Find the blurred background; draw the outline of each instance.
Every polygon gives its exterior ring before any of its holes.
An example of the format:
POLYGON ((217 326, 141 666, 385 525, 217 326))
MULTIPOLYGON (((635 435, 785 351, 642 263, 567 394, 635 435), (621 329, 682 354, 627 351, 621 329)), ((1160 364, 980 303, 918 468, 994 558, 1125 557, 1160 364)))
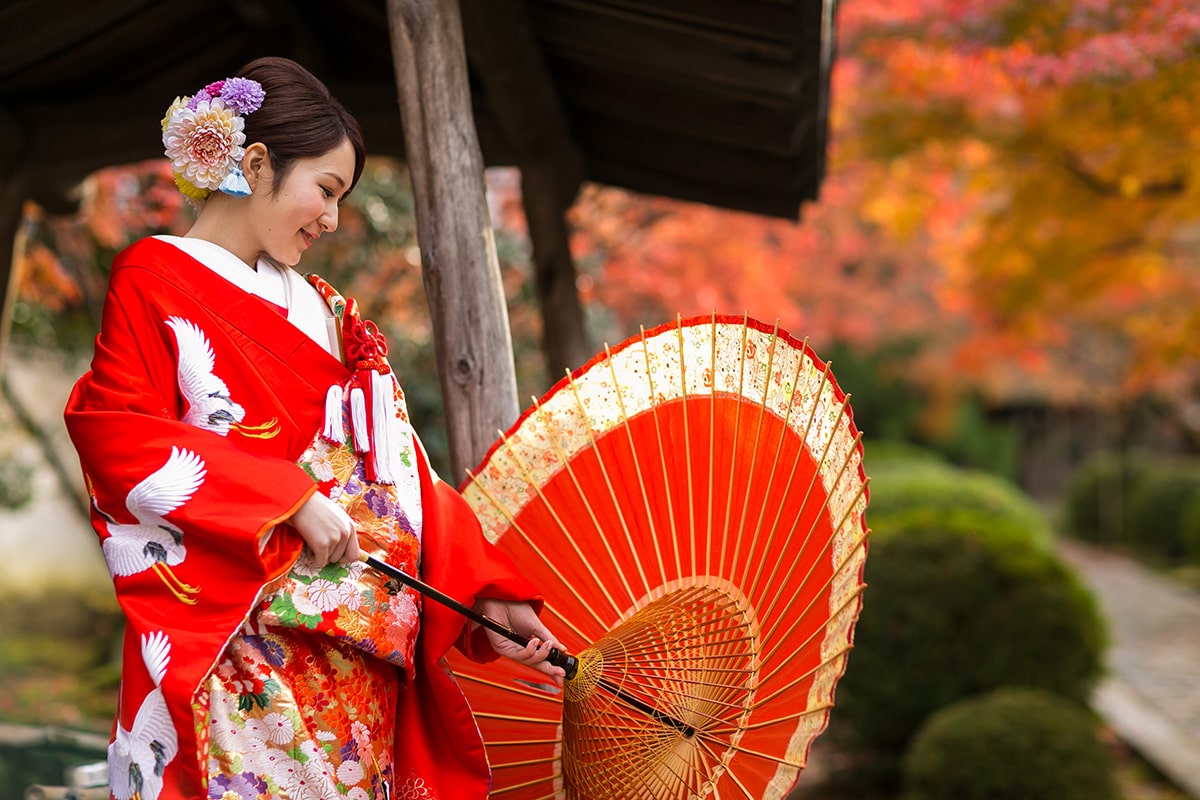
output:
MULTIPOLYGON (((681 315, 747 313, 807 339, 851 396, 872 492, 866 602, 830 729, 815 750, 797 796, 817 798, 1200 798, 1200 207, 1200 12, 1187 0, 847 0, 836 7, 828 57, 814 74, 828 89, 806 103, 819 136, 806 141, 811 199, 765 210, 626 188, 620 180, 584 180, 564 215, 576 296, 590 352, 681 315)), ((186 232, 194 213, 175 188, 165 158, 99 168, 79 183, 69 210, 23 200, 12 272, 0 404, 0 733, 0 789, 58 780, 63 768, 106 739, 115 702, 121 620, 87 515, 78 466, 60 423, 66 392, 87 366, 113 255, 143 235, 186 232)), ((339 232, 318 242, 302 264, 358 300, 385 331, 416 427, 443 475, 448 464, 432 324, 424 291, 411 181, 403 158, 375 154, 342 212, 339 232)), ((561 365, 548 353, 521 169, 489 166, 486 180, 523 407, 561 377, 561 365)), ((726 130, 754 105, 745 99, 713 108, 699 127, 726 130)), ((687 169, 701 180, 729 169, 698 148, 687 169)))

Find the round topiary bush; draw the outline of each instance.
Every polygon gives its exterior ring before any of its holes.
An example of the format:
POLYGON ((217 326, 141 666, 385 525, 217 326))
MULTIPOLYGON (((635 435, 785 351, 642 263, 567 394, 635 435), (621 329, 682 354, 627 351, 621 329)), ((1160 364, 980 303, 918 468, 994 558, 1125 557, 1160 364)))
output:
POLYGON ((1183 560, 1185 548, 1183 538, 1185 514, 1190 504, 1200 497, 1200 465, 1193 460, 1155 465, 1137 483, 1130 501, 1127 539, 1138 552, 1164 559, 1170 564, 1183 560))
POLYGON ((1002 689, 987 695, 958 702, 935 713, 917 734, 904 765, 904 800, 1116 800, 1118 796, 1109 754, 1097 737, 1097 721, 1083 706, 1049 692, 1023 689, 1002 689))
POLYGON ((1092 595, 1052 553, 1004 529, 958 526, 950 514, 945 525, 930 521, 903 527, 880 527, 874 532, 865 571, 867 589, 847 670, 837 689, 837 708, 831 719, 830 736, 856 758, 849 778, 874 789, 894 789, 899 779, 900 760, 914 733, 932 713, 959 700, 1005 686, 1040 688, 1084 702, 1101 671, 1106 634, 1092 595))
POLYGON ((1051 535, 1046 518, 1034 502, 1009 481, 991 474, 945 466, 929 461, 920 461, 907 465, 892 461, 885 469, 872 472, 871 495, 868 519, 874 529, 879 530, 890 527, 893 520, 899 518, 900 522, 911 515, 936 518, 939 513, 973 512, 987 526, 1018 530, 1041 546, 1049 547, 1051 535))
POLYGON ((939 454, 922 446, 905 441, 883 440, 864 440, 864 468, 868 474, 873 476, 880 473, 889 473, 894 470, 909 470, 922 467, 930 467, 938 469, 952 469, 951 465, 939 454))

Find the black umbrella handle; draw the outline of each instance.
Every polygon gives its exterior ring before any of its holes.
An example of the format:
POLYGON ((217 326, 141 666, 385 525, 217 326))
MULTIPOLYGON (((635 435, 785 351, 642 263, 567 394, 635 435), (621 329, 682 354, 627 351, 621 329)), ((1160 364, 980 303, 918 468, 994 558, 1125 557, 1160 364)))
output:
MULTIPOLYGON (((503 624, 485 615, 480 613, 396 567, 371 555, 361 553, 358 559, 377 571, 381 572, 458 613, 500 635, 522 647, 529 645, 530 638, 522 635, 503 624)), ((546 660, 552 665, 563 668, 567 679, 575 678, 578 668, 577 658, 552 647, 546 660)))

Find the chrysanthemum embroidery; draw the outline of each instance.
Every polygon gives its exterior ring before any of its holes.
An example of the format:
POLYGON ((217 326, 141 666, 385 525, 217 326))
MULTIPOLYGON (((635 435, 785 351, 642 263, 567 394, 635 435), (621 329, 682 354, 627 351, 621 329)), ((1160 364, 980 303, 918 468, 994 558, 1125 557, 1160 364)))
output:
POLYGON ((240 711, 249 712, 256 708, 263 709, 269 706, 272 698, 279 693, 281 686, 274 678, 260 679, 255 678, 248 680, 234 680, 231 687, 238 694, 238 707, 240 711))
POLYGON ((130 800, 135 797, 141 800, 156 800, 162 790, 164 771, 178 751, 178 739, 161 690, 161 686, 170 658, 170 642, 165 633, 161 631, 141 636, 141 651, 144 662, 155 687, 143 701, 130 728, 126 728, 119 719, 114 738, 108 749, 108 762, 110 790, 116 800, 130 800))
POLYGON ((396 786, 392 794, 394 800, 426 800, 435 797, 422 778, 410 778, 404 783, 396 786))
POLYGON ((94 495, 92 499, 93 507, 105 520, 109 536, 103 540, 102 551, 113 577, 126 577, 153 569, 170 591, 183 603, 194 604, 199 589, 184 582, 175 575, 172 568, 182 564, 186 556, 183 529, 165 520, 165 515, 178 509, 188 501, 203 482, 206 472, 204 460, 191 451, 174 447, 165 464, 133 487, 126 497, 126 509, 137 522, 131 524, 119 523, 99 507, 94 495))
POLYGON ((274 438, 281 430, 277 417, 258 425, 246 425, 242 422, 246 415, 245 409, 233 400, 227 383, 215 374, 215 358, 213 349, 207 335, 194 323, 173 315, 165 321, 175 334, 178 350, 177 378, 180 391, 189 406, 182 421, 225 437, 232 430, 251 438, 274 438))

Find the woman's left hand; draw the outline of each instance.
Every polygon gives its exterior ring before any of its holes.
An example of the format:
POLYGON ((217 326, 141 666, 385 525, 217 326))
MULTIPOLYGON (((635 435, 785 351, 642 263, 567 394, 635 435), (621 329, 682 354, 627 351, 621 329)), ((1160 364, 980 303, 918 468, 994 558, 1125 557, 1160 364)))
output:
POLYGON ((524 648, 493 631, 487 629, 487 634, 496 653, 539 670, 551 677, 556 685, 562 686, 565 675, 563 668, 551 665, 546 659, 553 648, 565 653, 565 648, 559 643, 541 621, 528 603, 507 601, 490 598, 477 598, 475 609, 492 619, 529 638, 529 644, 524 648))

